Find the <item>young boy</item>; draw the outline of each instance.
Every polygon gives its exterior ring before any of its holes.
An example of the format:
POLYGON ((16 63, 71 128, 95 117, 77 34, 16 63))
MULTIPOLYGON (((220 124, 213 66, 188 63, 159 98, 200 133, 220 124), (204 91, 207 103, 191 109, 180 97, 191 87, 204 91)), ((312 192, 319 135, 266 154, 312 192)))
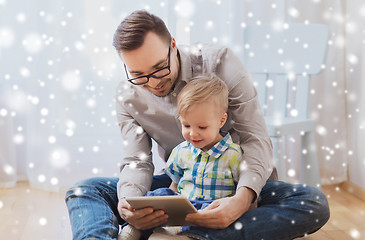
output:
MULTIPOLYGON (((234 195, 239 175, 240 160, 242 153, 239 145, 234 143, 229 133, 224 133, 220 130, 227 120, 228 100, 228 90, 226 84, 215 76, 211 75, 209 76, 199 76, 192 79, 179 93, 177 102, 179 118, 181 123, 182 133, 185 141, 174 148, 169 158, 165 172, 172 179, 172 183, 169 189, 161 188, 147 193, 147 196, 155 196, 181 194, 189 199, 198 210, 207 207, 213 200, 234 195)), ((152 234, 149 239, 170 239, 167 234, 157 232, 152 234)), ((174 236, 171 239, 190 239, 185 236, 174 236)), ((128 226, 129 232, 137 232, 129 226, 128 226)), ((129 239, 137 239, 141 234, 134 234, 138 237, 129 239)))
POLYGON ((186 141, 175 147, 171 154, 167 163, 168 167, 165 171, 173 181, 170 188, 176 192, 186 197, 190 200, 213 200, 233 195, 235 192, 235 182, 238 182, 239 168, 239 160, 242 154, 239 145, 233 142, 229 133, 224 133, 220 130, 227 120, 228 96, 228 89, 224 82, 214 76, 200 76, 195 78, 186 85, 179 94, 178 99, 178 112, 181 124, 183 137, 186 141))

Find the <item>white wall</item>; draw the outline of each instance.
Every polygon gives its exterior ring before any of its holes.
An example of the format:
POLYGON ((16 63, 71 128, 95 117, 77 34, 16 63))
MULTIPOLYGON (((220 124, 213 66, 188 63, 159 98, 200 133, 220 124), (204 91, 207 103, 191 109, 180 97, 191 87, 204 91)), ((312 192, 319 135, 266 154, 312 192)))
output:
POLYGON ((348 22, 347 47, 348 56, 346 65, 347 73, 346 77, 349 93, 347 97, 347 107, 348 117, 347 117, 349 153, 348 152, 349 164, 349 181, 355 184, 365 190, 365 149, 364 145, 365 141, 365 39, 364 35, 365 31, 364 25, 365 15, 365 6, 363 0, 354 0, 352 1, 347 1, 347 10, 349 14, 348 22))

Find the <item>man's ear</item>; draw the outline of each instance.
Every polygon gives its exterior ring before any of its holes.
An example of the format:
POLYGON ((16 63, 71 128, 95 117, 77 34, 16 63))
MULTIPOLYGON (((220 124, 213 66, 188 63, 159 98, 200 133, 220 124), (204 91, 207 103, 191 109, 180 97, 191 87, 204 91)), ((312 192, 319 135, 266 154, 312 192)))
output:
POLYGON ((228 113, 224 113, 220 121, 220 128, 222 128, 225 123, 226 123, 228 115, 226 114, 228 113))
POLYGON ((174 49, 176 46, 176 42, 174 38, 171 38, 171 45, 174 49))

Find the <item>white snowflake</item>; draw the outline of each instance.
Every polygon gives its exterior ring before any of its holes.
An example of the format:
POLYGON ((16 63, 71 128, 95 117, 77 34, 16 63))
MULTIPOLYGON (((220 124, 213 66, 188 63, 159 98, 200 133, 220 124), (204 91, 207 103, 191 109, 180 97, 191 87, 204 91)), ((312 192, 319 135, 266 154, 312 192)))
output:
POLYGON ((100 149, 99 146, 95 146, 92 148, 93 152, 99 152, 100 149))
POLYGON ((361 233, 356 229, 351 229, 350 232, 350 236, 354 239, 359 239, 361 237, 361 233))
POLYGON ((327 135, 327 130, 324 126, 318 125, 320 126, 317 126, 316 130, 319 135, 323 136, 327 135))
POLYGON ((0 110, 0 116, 5 117, 8 115, 8 110, 4 108, 3 108, 1 109, 0 110))
POLYGON ((75 70, 73 71, 69 71, 65 72, 61 78, 61 83, 64 90, 71 92, 77 91, 80 88, 82 81, 79 70, 75 70))
POLYGON ((179 0, 175 6, 175 10, 178 15, 183 18, 189 18, 193 15, 195 11, 195 7, 194 3, 190 0, 179 0))
POLYGON ((50 161, 53 167, 57 168, 61 168, 60 169, 65 167, 69 164, 70 160, 70 155, 68 151, 66 149, 62 148, 57 148, 59 149, 56 149, 51 152, 51 156, 50 161))
POLYGON ((4 172, 8 175, 12 175, 15 174, 15 170, 14 167, 7 164, 3 166, 3 168, 4 172))
POLYGON ((237 230, 241 230, 243 228, 243 224, 240 222, 236 222, 234 225, 235 229, 237 230))
POLYGON ((59 182, 58 178, 54 177, 53 178, 52 177, 50 181, 52 185, 57 185, 59 182))
POLYGON ((19 70, 20 75, 24 77, 25 78, 30 77, 31 73, 29 69, 26 67, 21 67, 19 70))
POLYGON ((26 51, 31 54, 37 53, 41 51, 43 47, 42 39, 40 35, 37 33, 31 33, 27 35, 26 36, 22 42, 23 45, 26 51))
POLYGON ((39 223, 41 226, 45 226, 47 223, 47 219, 43 217, 39 219, 39 223))
POLYGON ((20 145, 20 144, 24 143, 25 139, 24 135, 19 133, 17 135, 16 133, 13 137, 13 141, 16 145, 20 145))
POLYGON ((12 29, 6 27, 2 27, 1 29, 0 27, 0 49, 3 48, 10 47, 14 42, 14 34, 12 29))
POLYGON ((38 180, 41 184, 42 183, 46 181, 46 176, 42 174, 38 176, 38 180))

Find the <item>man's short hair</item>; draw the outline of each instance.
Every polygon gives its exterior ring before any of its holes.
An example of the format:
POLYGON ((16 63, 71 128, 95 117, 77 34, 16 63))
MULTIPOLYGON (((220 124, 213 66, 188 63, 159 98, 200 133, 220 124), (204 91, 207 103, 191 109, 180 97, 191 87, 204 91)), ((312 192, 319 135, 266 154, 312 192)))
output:
POLYGON ((227 112, 228 108, 228 88, 224 82, 221 79, 214 75, 199 75, 201 76, 194 77, 181 91, 178 96, 178 112, 179 116, 185 114, 189 109, 189 108, 195 104, 201 103, 206 101, 210 101, 214 102, 217 107, 217 110, 223 112, 227 112))
POLYGON ((113 45, 118 52, 126 50, 134 50, 139 48, 143 44, 146 34, 151 31, 157 34, 163 40, 169 45, 171 41, 171 35, 162 19, 144 10, 137 10, 132 13, 123 20, 118 27, 114 35, 113 45))

